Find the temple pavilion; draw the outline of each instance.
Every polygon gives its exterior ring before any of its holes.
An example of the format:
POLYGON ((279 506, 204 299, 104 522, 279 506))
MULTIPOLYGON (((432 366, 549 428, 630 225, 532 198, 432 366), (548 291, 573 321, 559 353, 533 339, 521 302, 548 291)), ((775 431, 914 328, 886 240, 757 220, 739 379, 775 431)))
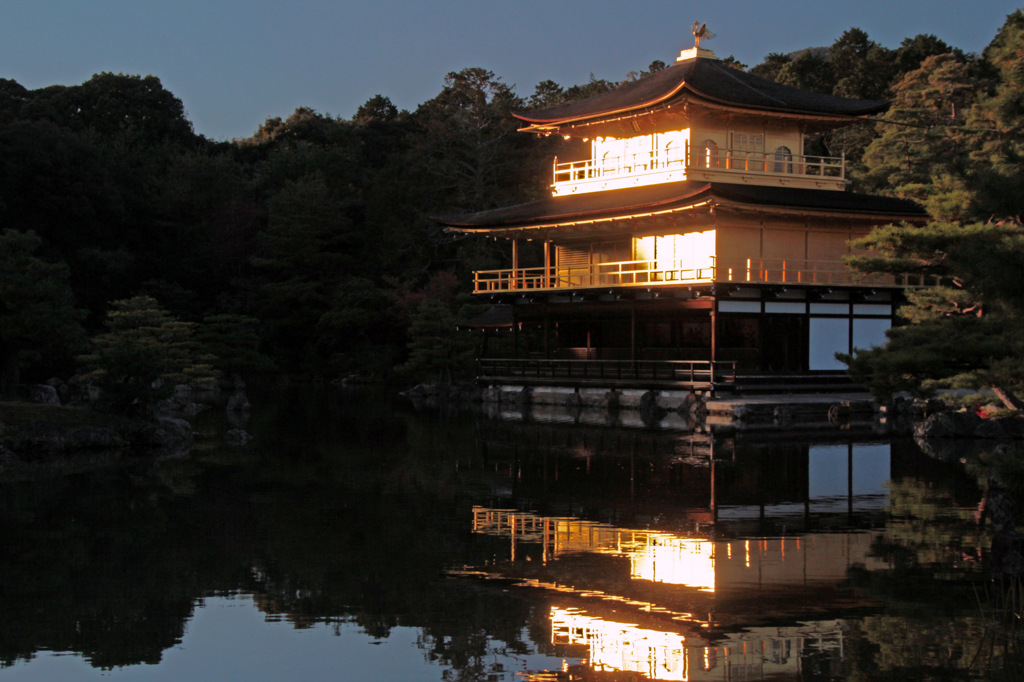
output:
POLYGON ((845 158, 808 152, 809 141, 822 132, 861 122, 887 109, 888 102, 842 98, 781 85, 723 64, 707 49, 696 47, 682 52, 672 66, 598 96, 545 109, 517 112, 524 132, 575 138, 590 148, 589 158, 553 161, 550 195, 538 201, 442 219, 449 232, 511 240, 512 259, 507 268, 475 272, 473 293, 496 306, 478 323, 482 327, 508 327, 519 337, 512 358, 485 360, 484 374, 527 377, 608 376, 624 382, 656 378, 665 367, 689 370, 690 383, 714 383, 714 368, 750 374, 802 375, 842 371, 835 353, 882 344, 904 289, 921 283, 888 276, 867 277, 844 266, 850 242, 882 224, 923 222, 928 217, 919 205, 902 199, 850 193, 845 158), (532 264, 521 257, 526 251, 535 254, 532 264))

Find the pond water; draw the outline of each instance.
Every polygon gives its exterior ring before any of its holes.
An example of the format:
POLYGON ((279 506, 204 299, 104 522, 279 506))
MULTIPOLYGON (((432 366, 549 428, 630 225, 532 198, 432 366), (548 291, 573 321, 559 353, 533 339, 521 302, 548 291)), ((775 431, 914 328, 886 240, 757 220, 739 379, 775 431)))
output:
POLYGON ((188 457, 61 473, 34 472, 0 481, 0 677, 4 680, 509 680, 841 680, 1020 679, 1023 661, 1015 611, 1021 590, 1006 579, 993 580, 992 523, 978 523, 979 507, 989 502, 1001 455, 977 449, 926 455, 913 442, 888 438, 874 424, 829 425, 807 433, 753 429, 725 434, 678 420, 649 426, 606 415, 479 414, 417 411, 375 393, 337 391, 318 395, 277 393, 256 397, 246 428, 255 438, 245 447, 224 445, 221 415, 206 414, 198 425, 202 442, 188 457))

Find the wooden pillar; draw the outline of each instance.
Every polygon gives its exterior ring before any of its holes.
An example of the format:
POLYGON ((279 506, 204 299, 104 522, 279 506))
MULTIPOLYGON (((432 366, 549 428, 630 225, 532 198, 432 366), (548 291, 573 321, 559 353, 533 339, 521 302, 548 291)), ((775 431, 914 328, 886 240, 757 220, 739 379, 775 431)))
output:
POLYGON ((551 259, 551 240, 544 240, 544 264, 545 272, 544 270, 545 285, 548 287, 552 286, 551 259))
POLYGON ((631 315, 630 336, 630 358, 633 363, 637 362, 636 341, 636 326, 637 322, 636 317, 636 304, 634 299, 630 311, 631 315))
POLYGON ((848 497, 848 515, 852 518, 853 512, 853 498, 854 494, 853 485, 853 443, 847 443, 848 452, 847 473, 848 483, 847 487, 848 497))
MULTIPOLYGON (((712 516, 712 518, 716 523, 718 519, 718 511, 716 503, 715 490, 716 485, 715 476, 715 465, 713 449, 712 450, 709 466, 710 472, 710 491, 709 506, 712 516)), ((711 440, 713 444, 714 438, 712 437, 711 440)))
POLYGON ((518 330, 519 332, 519 327, 514 305, 512 306, 512 323, 513 345, 512 355, 513 359, 518 359, 519 355, 518 351, 519 337, 518 330))
POLYGON ((519 240, 515 237, 512 242, 512 280, 510 288, 515 289, 521 288, 518 286, 519 254, 519 240))
POLYGON ((551 355, 550 343, 549 339, 550 333, 550 316, 546 306, 546 304, 543 315, 543 350, 545 358, 550 359, 551 355))
POLYGON ((717 361, 718 332, 717 327, 717 301, 713 301, 713 306, 710 313, 711 333, 711 343, 710 356, 711 362, 717 361))

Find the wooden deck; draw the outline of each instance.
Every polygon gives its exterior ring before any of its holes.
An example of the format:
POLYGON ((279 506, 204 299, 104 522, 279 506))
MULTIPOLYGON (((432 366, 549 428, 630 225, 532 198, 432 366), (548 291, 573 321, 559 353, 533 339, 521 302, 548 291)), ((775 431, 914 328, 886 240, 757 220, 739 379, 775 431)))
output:
POLYGON ((649 360, 506 359, 480 359, 478 363, 478 381, 489 384, 513 381, 529 385, 557 385, 573 387, 604 386, 611 388, 644 388, 717 390, 726 389, 736 381, 736 364, 733 360, 721 362, 673 360, 657 361, 649 360))
POLYGON ((550 387, 685 390, 707 390, 716 395, 813 394, 825 395, 853 391, 865 391, 863 387, 855 384, 844 371, 772 374, 737 374, 736 361, 711 361, 579 359, 480 359, 478 363, 477 381, 486 385, 515 384, 550 387))
POLYGON ((852 287, 876 286, 906 288, 918 288, 938 284, 938 278, 912 274, 895 275, 880 273, 866 274, 853 270, 841 261, 826 260, 772 259, 725 259, 708 256, 699 263, 660 259, 555 266, 519 267, 474 272, 474 294, 491 294, 505 292, 560 292, 593 289, 673 287, 702 284, 761 284, 852 287))

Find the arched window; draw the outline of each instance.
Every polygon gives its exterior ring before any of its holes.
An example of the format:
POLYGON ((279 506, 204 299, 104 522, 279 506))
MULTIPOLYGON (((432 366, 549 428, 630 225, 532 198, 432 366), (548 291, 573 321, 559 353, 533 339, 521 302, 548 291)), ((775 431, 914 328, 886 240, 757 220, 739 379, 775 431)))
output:
POLYGON ((697 152, 697 157, 694 165, 698 167, 717 168, 721 166, 717 143, 711 139, 705 139, 699 146, 697 152))
POLYGON ((779 173, 792 174, 793 170, 792 157, 792 152, 787 146, 780 146, 775 150, 774 154, 773 173, 779 173))
POLYGON ((669 141, 665 148, 664 165, 669 166, 680 164, 683 160, 683 149, 676 141, 669 141))

